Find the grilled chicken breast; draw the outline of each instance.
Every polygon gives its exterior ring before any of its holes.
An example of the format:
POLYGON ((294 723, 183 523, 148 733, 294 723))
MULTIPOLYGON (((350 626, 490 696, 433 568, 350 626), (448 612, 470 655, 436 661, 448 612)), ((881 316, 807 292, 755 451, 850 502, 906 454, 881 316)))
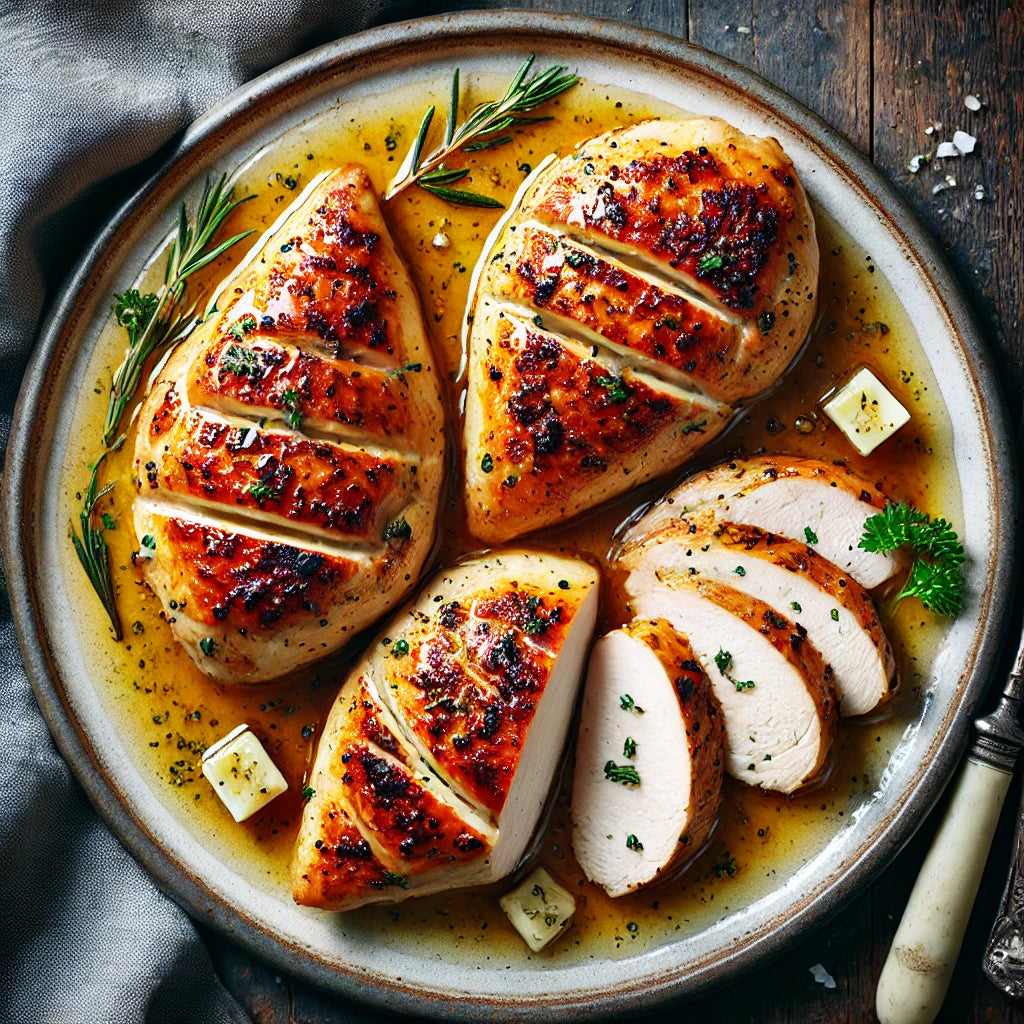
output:
POLYGON ((623 535, 626 546, 647 536, 666 520, 685 516, 697 509, 712 508, 719 521, 757 528, 780 537, 804 542, 866 589, 875 588, 890 578, 903 567, 899 555, 868 552, 858 546, 866 519, 885 508, 886 498, 877 484, 871 484, 845 465, 794 456, 768 454, 732 460, 694 474, 654 505, 623 535))
POLYGON ((837 727, 839 702, 832 671, 806 638, 806 631, 788 616, 780 614, 763 601, 713 580, 662 571, 654 559, 638 559, 635 564, 627 554, 622 565, 631 571, 625 583, 632 613, 638 618, 664 618, 686 636, 719 701, 725 723, 728 773, 743 782, 789 794, 815 777, 826 762, 837 727))
POLYGON ((537 825, 559 763, 597 611, 598 575, 587 563, 541 552, 510 551, 461 564, 435 578, 414 604, 398 614, 350 677, 333 708, 318 748, 310 784, 315 791, 305 809, 292 865, 293 895, 300 903, 337 910, 499 879, 515 869, 537 825))
POLYGON ((888 697, 895 670, 894 657, 871 598, 863 588, 807 544, 789 540, 752 528, 721 523, 708 508, 663 522, 633 550, 625 562, 631 565, 643 562, 656 566, 661 578, 710 579, 761 600, 794 623, 832 668, 843 715, 861 715, 873 710, 888 697))
POLYGON ((716 821, 720 802, 725 759, 725 732, 719 703, 688 642, 664 620, 634 622, 601 638, 595 645, 588 668, 576 754, 572 806, 574 852, 587 877, 615 897, 660 880, 701 851, 716 821))
POLYGON ((444 415, 438 378, 413 285, 388 234, 365 171, 353 165, 316 178, 220 289, 217 312, 194 332, 162 369, 141 412, 135 458, 137 489, 135 518, 143 576, 162 602, 176 637, 204 672, 227 683, 266 680, 337 649, 403 597, 414 584, 433 542, 444 458, 444 415))
POLYGON ((543 164, 483 249, 468 312, 469 373, 465 423, 466 481, 470 527, 478 537, 493 543, 556 522, 681 464, 728 423, 735 403, 754 396, 772 384, 800 351, 813 319, 818 260, 812 213, 790 162, 774 139, 751 139, 719 120, 701 118, 682 122, 652 121, 605 134, 584 144, 569 157, 543 164))

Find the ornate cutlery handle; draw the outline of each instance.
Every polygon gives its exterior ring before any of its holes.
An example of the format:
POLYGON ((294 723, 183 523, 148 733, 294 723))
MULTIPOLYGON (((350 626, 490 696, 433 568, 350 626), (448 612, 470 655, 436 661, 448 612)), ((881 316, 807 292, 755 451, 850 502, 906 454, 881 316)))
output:
POLYGON ((983 962, 984 973, 992 983, 1014 999, 1024 997, 1024 792, 1018 813, 1012 861, 998 916, 993 926, 983 962))

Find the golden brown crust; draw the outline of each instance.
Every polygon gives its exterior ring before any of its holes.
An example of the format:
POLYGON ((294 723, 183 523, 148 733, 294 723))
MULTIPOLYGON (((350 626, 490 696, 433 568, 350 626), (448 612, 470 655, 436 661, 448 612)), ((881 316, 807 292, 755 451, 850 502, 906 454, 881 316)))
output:
POLYGON ((622 628, 625 633, 644 644, 657 657, 673 684, 685 730, 691 767, 691 789, 686 831, 681 835, 675 855, 664 867, 659 877, 700 850, 709 836, 718 816, 726 759, 725 727, 720 705, 709 679, 696 658, 687 638, 678 632, 665 619, 653 620, 635 620, 622 628))

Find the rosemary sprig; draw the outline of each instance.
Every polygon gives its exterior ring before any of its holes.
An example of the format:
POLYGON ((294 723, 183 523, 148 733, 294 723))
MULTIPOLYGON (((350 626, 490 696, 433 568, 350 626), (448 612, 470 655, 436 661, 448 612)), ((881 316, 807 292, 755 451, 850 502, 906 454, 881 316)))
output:
POLYGON ((79 560, 111 621, 116 641, 121 641, 123 633, 116 605, 114 587, 110 568, 108 549, 103 535, 108 526, 106 522, 100 527, 94 526, 94 511, 97 504, 114 486, 113 481, 97 492, 99 471, 106 457, 124 442, 123 434, 112 447, 105 450, 91 469, 90 481, 84 497, 80 518, 81 537, 70 527, 72 542, 79 560))
POLYGON ((115 373, 111 385, 102 439, 105 448, 111 448, 125 410, 136 390, 144 364, 151 355, 185 336, 194 324, 196 305, 188 303, 187 282, 191 276, 218 258, 236 243, 252 233, 252 228, 213 245, 213 235, 236 207, 252 196, 234 200, 233 189, 225 189, 226 174, 215 183, 206 180, 192 225, 184 203, 179 208, 177 235, 168 255, 163 284, 157 292, 141 295, 135 288, 116 296, 113 311, 119 324, 126 329, 129 343, 124 360, 115 373))
MULTIPOLYGON (((142 293, 132 288, 116 296, 112 312, 129 337, 125 358, 113 376, 102 436, 102 453, 91 468, 91 474, 80 512, 80 534, 70 527, 73 547, 110 620, 116 640, 121 641, 123 633, 116 605, 109 555, 103 532, 115 526, 109 515, 103 515, 96 526, 96 504, 114 487, 115 481, 98 490, 100 470, 108 455, 118 450, 125 441, 126 434, 116 435, 127 406, 133 400, 147 358, 186 336, 195 324, 196 303, 188 302, 187 280, 253 231, 241 232, 221 242, 213 241, 217 230, 234 209, 252 195, 235 201, 232 189, 225 189, 226 175, 213 184, 206 179, 193 224, 183 203, 179 209, 177 233, 168 255, 163 284, 156 293, 142 293)), ((214 308, 212 302, 204 311, 203 320, 214 308)))
POLYGON ((454 73, 443 141, 424 158, 423 151, 436 109, 431 105, 422 119, 414 142, 383 198, 390 199, 413 184, 454 205, 494 208, 503 208, 503 203, 493 197, 450 186, 469 174, 469 168, 452 169, 445 166, 445 162, 458 152, 469 153, 495 148, 513 141, 507 131, 551 119, 547 117, 529 117, 525 115, 574 86, 579 79, 563 65, 552 66, 528 78, 535 58, 531 55, 520 68, 501 99, 480 104, 473 110, 462 124, 457 123, 460 98, 460 77, 458 68, 454 73))

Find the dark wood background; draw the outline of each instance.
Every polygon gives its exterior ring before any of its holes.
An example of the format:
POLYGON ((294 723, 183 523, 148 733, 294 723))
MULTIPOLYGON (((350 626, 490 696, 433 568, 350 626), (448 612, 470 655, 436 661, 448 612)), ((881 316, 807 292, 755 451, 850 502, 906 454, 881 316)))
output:
MULTIPOLYGON (((559 5, 550 1, 520 6, 570 11, 617 19, 674 34, 750 68, 815 111, 869 156, 939 240, 970 299, 1000 365, 1014 422, 1020 423, 1024 357, 1021 322, 1024 305, 1024 210, 1020 176, 1024 144, 1024 2, 912 0, 625 0, 559 5), (978 137, 977 153, 940 171, 934 165, 913 176, 906 168, 912 155, 927 152, 958 127, 978 137), (933 195, 931 187, 947 173, 956 174, 957 187, 933 195), (975 114, 963 105, 969 92, 988 104, 975 114), (944 127, 929 137, 924 130, 939 121, 944 127), (985 199, 974 198, 974 185, 984 186, 985 199)), ((688 1016, 711 1024, 845 1022, 873 1021, 876 981, 916 874, 938 824, 941 805, 882 877, 824 928, 733 988, 651 1017, 663 1024, 688 1016), (821 962, 834 976, 838 987, 830 991, 813 981, 808 967, 821 962)), ((981 971, 981 958, 1009 864, 1019 785, 1011 791, 940 1022, 1024 1022, 1024 1011, 988 984, 981 971)), ((259 1024, 384 1024, 384 1016, 332 1000, 256 963, 222 939, 206 935, 223 980, 259 1024)), ((407 16, 453 8, 451 4, 427 8, 410 0, 407 16)), ((623 1006, 623 1019, 638 1019, 623 1006)))

